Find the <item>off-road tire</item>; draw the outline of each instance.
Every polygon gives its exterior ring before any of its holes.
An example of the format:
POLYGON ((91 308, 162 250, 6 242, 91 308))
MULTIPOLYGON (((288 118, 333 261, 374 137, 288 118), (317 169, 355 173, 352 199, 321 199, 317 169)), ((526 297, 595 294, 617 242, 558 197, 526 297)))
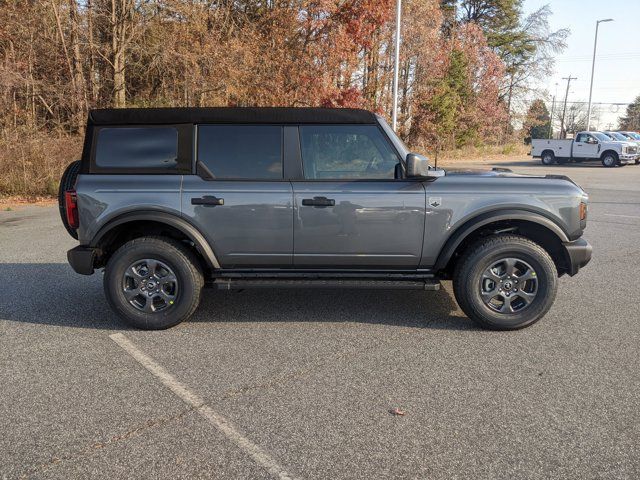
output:
POLYGON ((65 192, 74 188, 77 177, 80 170, 81 162, 79 161, 75 161, 68 165, 63 174, 59 185, 58 194, 59 211, 63 225, 67 231, 74 239, 78 239, 78 234, 76 229, 71 228, 67 220, 65 204, 65 192))
POLYGON ((618 166, 620 163, 617 154, 613 153, 605 153, 602 157, 601 161, 603 166, 607 168, 612 168, 618 166))
POLYGON ((188 319, 198 307, 204 282, 200 263, 194 253, 180 242, 170 238, 149 236, 134 239, 121 246, 112 256, 106 265, 104 279, 104 289, 107 300, 113 310, 120 315, 127 324, 136 328, 148 330, 156 330, 170 328, 188 319), (151 258, 162 262, 171 268, 177 279, 178 288, 175 302, 165 310, 149 313, 138 310, 125 299, 123 288, 123 280, 125 271, 132 264, 138 260, 151 258))
POLYGON ((456 265, 453 277, 453 288, 456 299, 460 307, 469 318, 481 327, 494 330, 515 330, 529 326, 543 317, 553 304, 557 290, 557 272, 555 264, 549 255, 541 246, 526 238, 516 235, 500 235, 482 239, 468 248, 456 265), (531 265, 537 274, 537 294, 528 306, 521 311, 512 313, 499 313, 488 307, 481 298, 481 279, 484 271, 497 261, 507 257, 519 259, 531 265))

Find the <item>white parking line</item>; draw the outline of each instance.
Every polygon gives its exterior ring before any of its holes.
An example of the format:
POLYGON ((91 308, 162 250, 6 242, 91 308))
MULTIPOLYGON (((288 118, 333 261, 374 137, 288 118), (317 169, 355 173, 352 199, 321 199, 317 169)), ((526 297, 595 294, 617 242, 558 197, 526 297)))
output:
POLYGON ((617 217, 631 218, 640 219, 640 216, 635 215, 631 215, 613 214, 606 213, 603 215, 617 217))
POLYGON ((187 404, 191 406, 210 423, 245 452, 258 464, 263 467, 275 477, 284 480, 293 480, 294 478, 267 453, 258 446, 245 437, 227 420, 205 404, 204 400, 190 390, 154 360, 139 349, 125 336, 121 333, 111 334, 110 338, 175 394, 187 404))

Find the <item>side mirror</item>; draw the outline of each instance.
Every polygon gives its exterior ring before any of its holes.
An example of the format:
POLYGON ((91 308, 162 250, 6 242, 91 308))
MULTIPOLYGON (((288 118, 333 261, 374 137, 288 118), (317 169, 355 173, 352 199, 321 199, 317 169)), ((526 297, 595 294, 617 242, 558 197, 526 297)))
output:
POLYGON ((413 153, 409 153, 406 158, 406 167, 407 169, 406 174, 408 178, 431 178, 444 176, 444 170, 436 169, 430 169, 428 159, 421 155, 413 153))

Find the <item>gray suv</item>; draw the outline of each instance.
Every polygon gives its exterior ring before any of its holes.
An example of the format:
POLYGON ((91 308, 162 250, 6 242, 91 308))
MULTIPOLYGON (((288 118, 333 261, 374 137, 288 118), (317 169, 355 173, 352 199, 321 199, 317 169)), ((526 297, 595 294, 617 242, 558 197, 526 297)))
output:
POLYGON ((549 309, 555 299, 558 275, 574 275, 591 259, 591 246, 581 237, 586 226, 587 194, 565 176, 522 176, 503 169, 455 172, 432 168, 425 157, 410 152, 382 118, 366 110, 307 108, 98 109, 89 113, 82 159, 69 165, 60 184, 60 209, 64 226, 80 244, 68 252, 68 261, 76 272, 87 275, 104 268, 104 290, 110 306, 129 324, 144 329, 164 329, 187 319, 197 308, 203 287, 226 289, 290 287, 403 289, 438 290, 441 279, 452 279, 455 296, 462 310, 482 327, 505 330, 521 328, 538 321, 549 309))

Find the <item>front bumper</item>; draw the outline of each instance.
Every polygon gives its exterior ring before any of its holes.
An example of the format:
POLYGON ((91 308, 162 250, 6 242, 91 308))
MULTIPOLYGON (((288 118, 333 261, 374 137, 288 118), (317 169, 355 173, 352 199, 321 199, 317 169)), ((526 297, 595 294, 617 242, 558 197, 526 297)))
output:
POLYGON ((640 159, 640 155, 636 154, 623 154, 619 156, 620 163, 624 164, 628 164, 635 163, 635 162, 639 157, 640 159))
POLYGON ((588 264, 591 259, 592 253, 592 247, 585 239, 580 238, 574 241, 563 243, 566 252, 569 260, 567 273, 571 276, 574 276, 583 267, 588 264))
POLYGON ((94 273, 94 262, 96 255, 96 250, 93 248, 81 246, 77 246, 67 252, 67 256, 68 262, 76 273, 86 275, 90 275, 94 273))

